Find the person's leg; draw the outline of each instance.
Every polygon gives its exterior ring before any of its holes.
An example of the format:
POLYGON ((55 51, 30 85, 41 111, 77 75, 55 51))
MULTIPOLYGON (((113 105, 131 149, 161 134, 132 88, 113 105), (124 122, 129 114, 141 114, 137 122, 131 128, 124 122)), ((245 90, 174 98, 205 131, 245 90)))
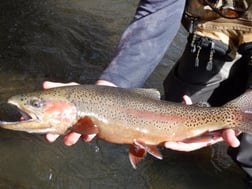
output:
POLYGON ((227 54, 229 50, 227 46, 219 41, 213 40, 209 38, 192 35, 188 36, 188 42, 185 49, 183 54, 166 78, 163 83, 164 87, 165 96, 165 100, 180 102, 183 100, 182 97, 184 94, 190 96, 193 102, 206 101, 210 98, 216 88, 220 87, 220 83, 228 77, 230 68, 233 64, 234 61, 231 61, 227 54))
MULTIPOLYGON (((240 48, 240 52, 243 56, 232 65, 231 69, 228 69, 228 79, 225 79, 226 75, 224 68, 228 63, 227 61, 224 65, 225 59, 218 57, 214 59, 213 70, 211 71, 205 69, 206 64, 203 63, 207 60, 203 58, 208 56, 207 50, 201 52, 202 56, 203 64, 198 67, 195 66, 195 59, 197 55, 191 52, 190 44, 188 44, 181 58, 167 77, 164 82, 165 100, 180 102, 182 101, 182 96, 186 94, 191 97, 194 103, 202 101, 208 101, 213 106, 220 106, 240 95, 246 90, 248 79, 251 78, 250 85, 252 84, 252 78, 250 75, 252 69, 250 64, 247 64, 251 61, 252 49, 252 43, 245 45, 244 49, 240 48)), ((239 136, 241 144, 239 148, 229 148, 228 153, 239 166, 246 172, 248 179, 247 179, 249 187, 252 187, 252 135, 243 133, 239 136)))
MULTIPOLYGON (((190 51, 190 47, 188 44, 183 55, 169 74, 164 82, 165 100, 181 102, 183 95, 187 95, 193 98, 193 102, 208 101, 213 106, 220 106, 240 95, 247 89, 248 79, 252 87, 252 77, 251 75, 252 71, 251 67, 252 43, 247 43, 249 44, 242 45, 239 51, 243 56, 234 63, 229 71, 229 75, 228 79, 223 80, 226 76, 222 69, 225 69, 225 65, 220 67, 222 68, 210 73, 205 70, 203 66, 196 68, 194 64, 196 56, 190 51), (198 72, 202 70, 202 74, 198 72), (197 69, 199 70, 192 70, 197 69)), ((252 188, 252 135, 243 133, 239 137, 241 144, 238 148, 229 148, 228 153, 235 162, 244 170, 247 175, 247 179, 248 187, 252 188)), ((223 62, 224 58, 220 59, 215 59, 213 63, 221 63, 218 65, 223 65, 222 60, 223 62)), ((202 54, 202 56, 208 56, 203 54, 202 54)))
MULTIPOLYGON (((247 180, 248 188, 252 188, 252 135, 250 134, 243 133, 239 136, 240 142, 240 146, 237 148, 229 148, 228 153, 235 162, 244 170, 247 175, 247 180)), ((239 71, 241 72, 237 75, 241 77, 240 78, 236 77, 236 81, 234 85, 235 86, 242 84, 243 80, 242 74, 247 72, 249 77, 248 76, 247 87, 250 88, 252 87, 252 43, 247 43, 240 46, 239 51, 243 56, 243 57, 240 62, 242 63, 247 62, 248 62, 248 66, 239 71)), ((238 93, 242 91, 238 91, 240 89, 236 89, 238 93)))

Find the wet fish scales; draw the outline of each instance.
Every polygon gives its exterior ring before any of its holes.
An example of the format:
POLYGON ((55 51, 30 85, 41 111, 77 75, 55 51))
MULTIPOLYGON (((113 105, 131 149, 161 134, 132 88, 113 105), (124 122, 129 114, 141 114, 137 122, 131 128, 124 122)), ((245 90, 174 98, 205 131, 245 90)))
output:
POLYGON ((64 134, 70 130, 78 132, 82 134, 96 134, 98 138, 102 139, 109 142, 123 144, 130 144, 130 155, 131 162, 134 168, 145 152, 148 152, 161 160, 162 156, 154 146, 161 145, 166 141, 182 141, 189 138, 194 137, 206 132, 230 128, 234 128, 246 132, 252 132, 251 122, 252 92, 248 92, 222 107, 213 107, 187 106, 182 104, 163 101, 159 99, 160 95, 156 90, 150 89, 129 89, 90 85, 78 85, 80 86, 63 87, 15 96, 9 99, 9 103, 16 105, 21 110, 34 119, 25 121, 15 122, 0 122, 1 127, 14 130, 38 133, 45 133, 49 132, 61 134, 64 134))

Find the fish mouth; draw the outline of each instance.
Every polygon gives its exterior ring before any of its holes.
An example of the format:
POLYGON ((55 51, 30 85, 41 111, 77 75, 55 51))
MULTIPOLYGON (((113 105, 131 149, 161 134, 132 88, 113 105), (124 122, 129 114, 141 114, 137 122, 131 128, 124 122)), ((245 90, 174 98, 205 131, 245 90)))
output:
POLYGON ((21 116, 20 117, 19 121, 23 122, 24 121, 34 120, 33 116, 24 111, 17 107, 17 109, 21 116))
POLYGON ((27 122, 39 119, 37 117, 37 116, 29 112, 23 111, 21 106, 20 108, 17 104, 10 102, 6 103, 2 103, 0 104, 1 108, 0 113, 0 123, 3 124, 11 124, 23 122, 27 122))
MULTIPOLYGON (((8 110, 7 113, 2 111, 3 109, 1 107, 0 109, 0 127, 6 129, 20 131, 24 131, 30 133, 38 133, 42 134, 49 133, 53 133, 57 132, 55 128, 44 122, 39 118, 39 114, 33 113, 32 109, 30 110, 24 106, 20 105, 19 104, 14 102, 8 101, 8 103, 5 103, 5 109, 8 110)), ((0 106, 4 105, 0 103, 0 106)))

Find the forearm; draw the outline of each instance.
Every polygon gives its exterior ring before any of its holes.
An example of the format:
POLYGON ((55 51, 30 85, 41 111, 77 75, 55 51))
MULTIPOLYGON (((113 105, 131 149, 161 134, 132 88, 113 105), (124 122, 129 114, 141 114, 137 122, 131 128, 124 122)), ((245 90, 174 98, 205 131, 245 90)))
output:
POLYGON ((184 0, 148 0, 150 1, 142 0, 140 3, 135 15, 134 19, 122 35, 116 50, 115 56, 111 63, 99 79, 111 82, 120 87, 141 87, 162 58, 167 49, 171 43, 179 28, 184 8, 184 0))

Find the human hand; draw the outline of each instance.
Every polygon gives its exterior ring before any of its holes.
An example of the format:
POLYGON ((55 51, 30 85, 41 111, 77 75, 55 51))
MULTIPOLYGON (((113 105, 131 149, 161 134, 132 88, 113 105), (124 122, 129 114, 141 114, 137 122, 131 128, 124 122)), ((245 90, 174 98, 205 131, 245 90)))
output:
MULTIPOLYGON (((81 138, 87 142, 91 140, 96 136, 94 135, 82 135, 78 133, 72 132, 70 132, 64 136, 64 141, 65 145, 70 146, 74 144, 81 138)), ((57 87, 66 86, 78 85, 79 84, 74 82, 68 83, 60 83, 45 81, 43 84, 43 88, 46 89, 57 87)), ((45 135, 46 140, 49 142, 53 142, 60 136, 57 134, 49 133, 45 135)))
MULTIPOLYGON (((82 135, 79 133, 74 132, 70 132, 64 136, 64 141, 65 145, 70 146, 74 144, 81 138, 85 141, 88 142, 92 140, 96 135, 97 134, 89 135, 82 135)), ((74 82, 68 83, 60 83, 45 81, 43 84, 43 88, 46 89, 57 87, 66 86, 77 85, 79 84, 74 82)), ((45 135, 46 140, 49 142, 53 142, 60 136, 57 134, 49 133, 45 135)), ((116 85, 110 82, 103 80, 98 80, 96 84, 99 85, 104 85, 116 87, 116 85)))
MULTIPOLYGON (((175 142, 173 141, 165 142, 164 146, 167 148, 178 151, 190 152, 191 151, 197 150, 204 147, 209 146, 222 141, 225 141, 229 146, 234 147, 238 147, 240 144, 240 142, 236 136, 241 133, 232 129, 224 129, 226 130, 217 131, 206 133, 200 136, 189 139, 182 142, 175 142)), ((186 96, 184 96, 184 102, 188 105, 192 104, 190 97, 186 96)))

